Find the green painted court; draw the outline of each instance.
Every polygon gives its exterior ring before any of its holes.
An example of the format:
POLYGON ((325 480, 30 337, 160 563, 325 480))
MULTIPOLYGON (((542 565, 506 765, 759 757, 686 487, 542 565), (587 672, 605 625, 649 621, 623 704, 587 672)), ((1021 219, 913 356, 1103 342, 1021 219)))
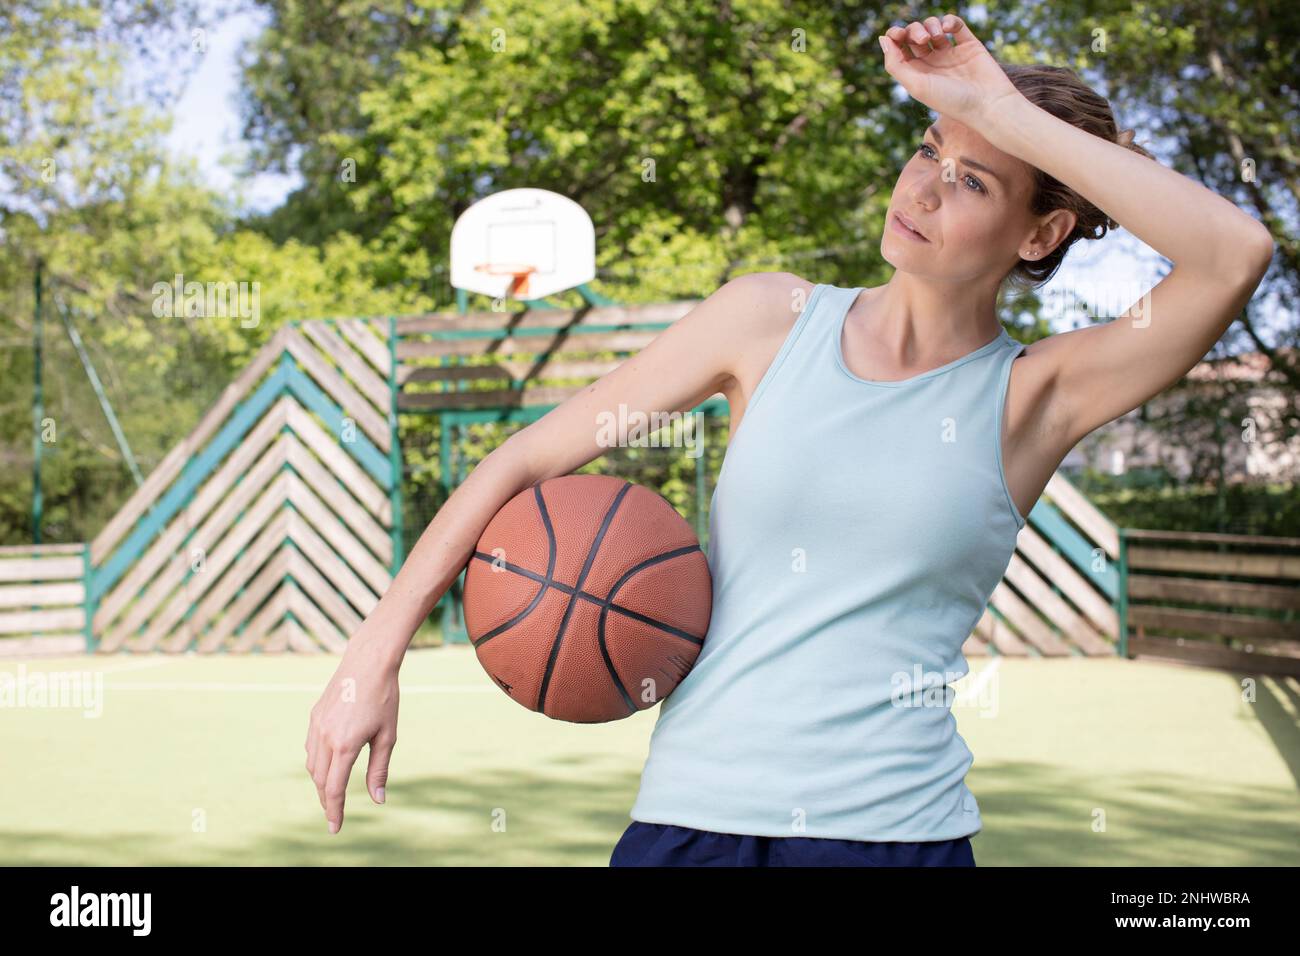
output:
MULTIPOLYGON (((364 753, 353 773, 343 831, 332 838, 303 763, 308 712, 339 661, 334 655, 144 655, 26 661, 26 671, 102 674, 102 713, 90 718, 80 710, 33 706, 0 708, 0 739, 5 785, 0 791, 0 858, 11 864, 158 865, 604 865, 626 823, 657 710, 606 725, 568 725, 525 711, 493 686, 466 645, 409 651, 402 673, 401 715, 386 807, 374 807, 364 789, 364 753)), ((967 779, 981 806, 985 829, 973 839, 978 865, 1300 865, 1300 682, 1293 678, 1258 677, 1249 703, 1236 676, 1226 672, 1157 662, 1075 658, 1052 660, 974 658, 953 709, 976 763, 967 779)), ((18 677, 18 661, 3 661, 0 674, 18 677)))

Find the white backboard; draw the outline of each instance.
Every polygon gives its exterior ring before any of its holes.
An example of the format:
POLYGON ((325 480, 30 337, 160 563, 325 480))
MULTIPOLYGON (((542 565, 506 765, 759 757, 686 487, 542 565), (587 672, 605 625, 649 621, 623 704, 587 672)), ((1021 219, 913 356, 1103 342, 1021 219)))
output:
POLYGON ((483 269, 516 266, 533 266, 523 298, 536 299, 581 285, 595 278, 595 236, 591 218, 580 205, 557 193, 536 188, 516 188, 495 193, 473 204, 458 218, 452 230, 450 252, 450 280, 453 287, 496 297, 508 295, 515 278, 510 274, 493 275, 483 269))

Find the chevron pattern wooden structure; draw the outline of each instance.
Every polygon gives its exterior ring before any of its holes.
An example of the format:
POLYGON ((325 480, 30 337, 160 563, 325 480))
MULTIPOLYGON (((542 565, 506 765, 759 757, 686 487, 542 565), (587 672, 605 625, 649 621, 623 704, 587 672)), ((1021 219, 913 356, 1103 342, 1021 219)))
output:
POLYGON ((1115 656, 1122 622, 1117 608, 1122 588, 1120 530, 1059 472, 1054 474, 1019 534, 1016 549, 978 624, 962 648, 967 657, 993 654, 1023 657, 1115 656))
POLYGON ((301 322, 280 329, 184 440, 171 451, 90 545, 89 645, 100 651, 174 652, 338 651, 385 591, 400 560, 400 458, 397 446, 394 366, 390 322, 350 319, 301 322))

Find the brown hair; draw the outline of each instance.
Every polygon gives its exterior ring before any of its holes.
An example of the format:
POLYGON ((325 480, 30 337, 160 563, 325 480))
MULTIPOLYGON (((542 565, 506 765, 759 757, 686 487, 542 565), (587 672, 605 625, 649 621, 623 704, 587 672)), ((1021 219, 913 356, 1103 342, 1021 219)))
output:
MULTIPOLYGON (((1071 69, 1047 65, 1021 65, 999 64, 1017 89, 1031 102, 1049 113, 1078 128, 1155 160, 1150 152, 1133 142, 1134 130, 1120 132, 1109 102, 1086 84, 1071 69)), ((1068 210, 1076 215, 1076 227, 1048 254, 1035 259, 1021 259, 1005 280, 1013 290, 1028 291, 1047 282, 1060 266, 1069 247, 1080 239, 1097 240, 1119 225, 1085 198, 1041 170, 1033 168, 1033 190, 1030 202, 1031 213, 1037 217, 1058 209, 1068 210)))

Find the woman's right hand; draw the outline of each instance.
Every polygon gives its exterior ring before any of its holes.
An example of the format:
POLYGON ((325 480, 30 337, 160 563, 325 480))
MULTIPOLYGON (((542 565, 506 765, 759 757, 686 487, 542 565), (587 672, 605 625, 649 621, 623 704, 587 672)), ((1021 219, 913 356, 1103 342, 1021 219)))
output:
POLYGON ((305 748, 307 755, 306 767, 315 784, 331 833, 337 833, 342 827, 346 789, 353 766, 363 746, 370 745, 366 787, 375 803, 383 804, 390 760, 396 740, 399 698, 398 665, 366 637, 373 625, 369 618, 351 639, 339 665, 311 712, 305 748))

